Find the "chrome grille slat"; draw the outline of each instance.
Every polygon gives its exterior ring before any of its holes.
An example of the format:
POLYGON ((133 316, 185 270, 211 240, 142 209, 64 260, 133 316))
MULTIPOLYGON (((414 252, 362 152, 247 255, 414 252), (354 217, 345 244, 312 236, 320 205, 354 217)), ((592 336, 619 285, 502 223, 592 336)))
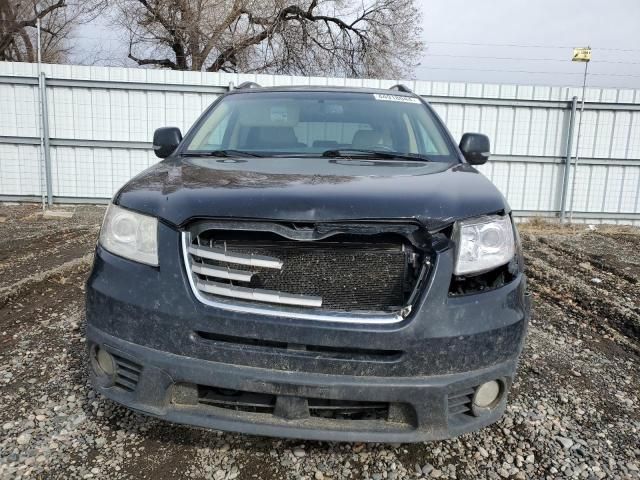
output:
POLYGON ((200 263, 193 263, 191 267, 192 272, 210 277, 212 277, 230 280, 244 281, 249 282, 253 276, 252 272, 233 269, 226 267, 221 267, 200 263))
POLYGON ((321 297, 305 295, 293 294, 282 292, 250 288, 224 284, 210 281, 198 280, 195 286, 202 291, 211 294, 256 301, 289 305, 315 307, 319 307, 323 304, 321 297))
POLYGON ((276 258, 258 255, 237 253, 229 252, 223 249, 201 246, 196 246, 192 245, 187 248, 189 253, 198 257, 224 262, 252 266, 276 269, 282 269, 283 262, 276 258))

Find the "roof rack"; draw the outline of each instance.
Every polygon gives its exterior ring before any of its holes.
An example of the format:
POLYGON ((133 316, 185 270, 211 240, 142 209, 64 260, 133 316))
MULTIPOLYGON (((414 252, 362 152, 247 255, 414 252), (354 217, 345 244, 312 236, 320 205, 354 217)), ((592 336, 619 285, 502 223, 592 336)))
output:
POLYGON ((240 84, 236 87, 237 89, 254 88, 261 88, 261 85, 258 84, 254 82, 248 81, 247 81, 240 84))
POLYGON ((390 90, 394 90, 402 92, 411 93, 413 93, 408 87, 403 84, 396 84, 389 88, 390 90))

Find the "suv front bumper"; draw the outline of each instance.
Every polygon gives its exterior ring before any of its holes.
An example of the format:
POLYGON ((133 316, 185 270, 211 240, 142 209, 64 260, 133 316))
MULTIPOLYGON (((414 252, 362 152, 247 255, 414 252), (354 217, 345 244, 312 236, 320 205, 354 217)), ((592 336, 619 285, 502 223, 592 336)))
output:
POLYGON ((98 247, 92 273, 87 283, 87 340, 93 366, 92 379, 96 389, 110 399, 139 411, 178 423, 255 434, 306 439, 385 442, 409 442, 449 438, 491 424, 501 417, 526 334, 529 312, 525 278, 521 273, 511 283, 490 292, 453 298, 447 295, 453 267, 452 249, 439 251, 427 284, 411 315, 397 325, 336 324, 229 312, 196 301, 180 256, 179 232, 160 225, 160 269, 124 260, 98 247), (477 417, 468 409, 474 390, 482 383, 498 379, 502 387, 499 402, 477 417), (313 406, 356 408, 373 404, 387 410, 384 416, 359 418, 319 415, 313 406), (115 375, 105 375, 95 362, 96 346, 109 352, 115 360, 115 375), (230 396, 226 405, 208 402, 207 391, 230 396), (233 402, 240 397, 249 400, 241 405, 233 402))
POLYGON ((271 436, 328 441, 409 442, 446 439, 486 426, 498 420, 504 412, 507 395, 503 393, 497 406, 488 414, 476 417, 468 413, 454 413, 449 410, 449 405, 484 382, 500 379, 508 389, 516 369, 516 361, 511 361, 474 371, 427 377, 366 377, 279 371, 226 364, 179 356, 130 343, 109 335, 90 326, 87 331, 90 351, 94 345, 100 345, 116 356, 118 364, 140 366, 139 373, 134 387, 107 386, 93 372, 92 379, 97 390, 107 397, 134 410, 172 422, 216 429, 271 436), (198 398, 181 395, 181 386, 206 386, 228 391, 250 392, 304 399, 311 398, 371 402, 379 402, 405 406, 401 416, 384 420, 357 420, 321 418, 310 415, 295 418, 275 412, 257 413, 213 406, 199 402, 198 398))

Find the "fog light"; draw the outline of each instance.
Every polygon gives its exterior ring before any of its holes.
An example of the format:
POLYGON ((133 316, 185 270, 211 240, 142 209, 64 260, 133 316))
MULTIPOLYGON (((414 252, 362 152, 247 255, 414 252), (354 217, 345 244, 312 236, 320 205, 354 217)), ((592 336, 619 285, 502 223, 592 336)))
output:
POLYGON ((475 393, 473 396, 473 406, 482 409, 495 407, 498 403, 500 399, 500 393, 502 389, 499 382, 496 380, 492 380, 489 382, 484 383, 477 388, 475 393))
POLYGON ((110 353, 106 350, 97 346, 96 346, 94 355, 95 361, 99 370, 102 370, 95 373, 102 373, 102 374, 109 377, 113 377, 116 371, 115 361, 110 353))

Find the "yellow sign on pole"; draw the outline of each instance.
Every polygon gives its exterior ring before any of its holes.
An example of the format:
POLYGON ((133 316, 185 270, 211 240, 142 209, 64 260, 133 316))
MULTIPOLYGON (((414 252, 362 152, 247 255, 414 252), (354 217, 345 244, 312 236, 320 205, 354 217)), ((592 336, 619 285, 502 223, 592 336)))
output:
POLYGON ((574 48, 573 50, 573 54, 572 61, 579 62, 589 62, 591 59, 591 48, 589 47, 585 47, 581 48, 574 48))

